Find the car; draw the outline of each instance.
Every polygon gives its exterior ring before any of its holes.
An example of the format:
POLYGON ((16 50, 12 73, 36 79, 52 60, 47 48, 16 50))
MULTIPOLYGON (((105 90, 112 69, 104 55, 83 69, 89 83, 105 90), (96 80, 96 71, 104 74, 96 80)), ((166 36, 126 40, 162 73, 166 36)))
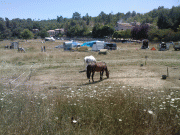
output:
POLYGON ((174 50, 177 51, 175 50, 180 50, 180 40, 179 42, 175 42, 173 46, 174 50))
POLYGON ((114 43, 106 43, 104 49, 112 50, 116 50, 117 49, 117 45, 114 43))

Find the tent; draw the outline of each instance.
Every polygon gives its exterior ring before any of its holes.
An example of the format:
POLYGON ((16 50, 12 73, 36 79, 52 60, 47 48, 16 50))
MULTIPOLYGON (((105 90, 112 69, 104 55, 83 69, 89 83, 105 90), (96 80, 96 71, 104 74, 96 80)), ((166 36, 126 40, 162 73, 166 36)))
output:
POLYGON ((80 45, 80 43, 72 41, 68 41, 70 42, 64 42, 63 45, 64 50, 70 50, 74 47, 79 47, 80 45))
POLYGON ((154 47, 150 50, 156 50, 154 47))
POLYGON ((89 41, 91 42, 86 42, 81 45, 81 48, 83 46, 92 47, 93 45, 94 44, 98 41, 89 41))
POLYGON ((19 42, 12 42, 10 46, 10 49, 18 49, 19 47, 19 42))
POLYGON ((96 43, 94 43, 92 47, 92 51, 98 51, 102 49, 104 49, 104 43, 105 45, 104 41, 96 41, 96 43))

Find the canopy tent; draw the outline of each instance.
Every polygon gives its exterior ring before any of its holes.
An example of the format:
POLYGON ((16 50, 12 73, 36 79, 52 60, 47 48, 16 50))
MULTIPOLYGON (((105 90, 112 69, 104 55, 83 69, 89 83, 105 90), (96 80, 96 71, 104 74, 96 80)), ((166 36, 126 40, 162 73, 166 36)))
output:
POLYGON ((86 42, 81 45, 81 48, 83 46, 92 47, 93 45, 94 44, 98 41, 89 41, 91 42, 86 42))
POLYGON ((68 42, 64 42, 63 45, 64 50, 70 50, 74 47, 76 47, 80 46, 80 43, 72 41, 68 42))

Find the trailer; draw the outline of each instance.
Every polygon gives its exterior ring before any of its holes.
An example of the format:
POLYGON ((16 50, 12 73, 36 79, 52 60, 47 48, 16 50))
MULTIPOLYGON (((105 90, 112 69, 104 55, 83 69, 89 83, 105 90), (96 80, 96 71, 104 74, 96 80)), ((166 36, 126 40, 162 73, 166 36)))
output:
POLYGON ((100 51, 102 48, 103 50, 105 45, 104 41, 97 41, 93 44, 92 48, 92 51, 100 51))
POLYGON ((149 49, 149 44, 148 46, 149 41, 146 39, 145 39, 142 41, 143 45, 142 44, 141 49, 149 49))
POLYGON ((112 50, 116 50, 117 49, 117 45, 114 43, 105 43, 105 45, 104 49, 112 50))

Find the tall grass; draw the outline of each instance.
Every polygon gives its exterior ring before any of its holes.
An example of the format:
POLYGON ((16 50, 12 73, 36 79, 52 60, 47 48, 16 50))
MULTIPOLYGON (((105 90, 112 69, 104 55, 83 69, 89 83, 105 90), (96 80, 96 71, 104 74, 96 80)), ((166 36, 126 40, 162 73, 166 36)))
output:
POLYGON ((180 115, 180 98, 179 100, 180 92, 177 90, 160 90, 156 92, 152 90, 134 89, 129 86, 116 85, 110 82, 106 85, 102 86, 91 86, 76 88, 63 88, 49 89, 51 90, 44 89, 44 92, 31 92, 34 90, 30 87, 24 86, 19 87, 17 91, 8 91, 7 89, 1 90, 0 106, 1 110, 0 118, 1 118, 0 134, 176 134, 180 133, 180 123, 179 119, 180 115))

